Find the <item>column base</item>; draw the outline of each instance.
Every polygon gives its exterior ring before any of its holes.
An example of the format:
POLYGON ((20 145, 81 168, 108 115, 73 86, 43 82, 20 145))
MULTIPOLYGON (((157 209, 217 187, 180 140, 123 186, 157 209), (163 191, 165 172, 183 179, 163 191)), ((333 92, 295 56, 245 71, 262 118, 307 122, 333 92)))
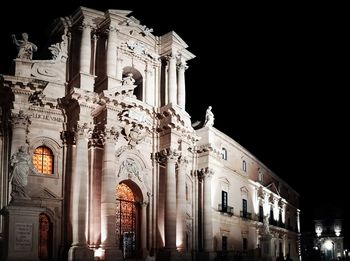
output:
POLYGON ((68 260, 71 261, 93 261, 94 259, 94 252, 86 246, 73 246, 69 249, 68 256, 68 260))

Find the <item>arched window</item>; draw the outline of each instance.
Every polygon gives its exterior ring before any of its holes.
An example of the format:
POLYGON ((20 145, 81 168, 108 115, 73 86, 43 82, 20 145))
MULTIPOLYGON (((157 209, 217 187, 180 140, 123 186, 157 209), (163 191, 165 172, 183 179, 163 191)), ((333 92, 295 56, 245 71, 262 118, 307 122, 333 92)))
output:
POLYGON ((53 153, 51 149, 45 146, 40 146, 35 149, 33 156, 33 164, 35 168, 39 173, 46 174, 50 175, 53 174, 54 157, 53 153))
POLYGON ((227 160, 227 152, 226 148, 222 148, 222 150, 221 155, 223 160, 227 160))

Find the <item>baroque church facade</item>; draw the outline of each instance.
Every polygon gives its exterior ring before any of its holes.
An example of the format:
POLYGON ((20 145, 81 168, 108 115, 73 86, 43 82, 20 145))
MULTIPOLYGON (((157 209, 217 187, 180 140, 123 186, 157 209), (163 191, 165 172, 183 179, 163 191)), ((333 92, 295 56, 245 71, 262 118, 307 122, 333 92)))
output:
POLYGON ((24 34, 22 40, 13 39, 19 50, 12 75, 1 75, 0 88, 1 95, 0 184, 0 236, 1 258, 7 260, 122 260, 130 258, 144 258, 162 260, 212 260, 216 258, 242 256, 273 259, 281 253, 299 259, 299 194, 250 153, 231 138, 213 127, 213 114, 208 110, 205 126, 195 130, 191 125, 190 115, 185 111, 185 73, 187 62, 195 57, 188 49, 187 44, 173 31, 161 36, 155 36, 152 31, 125 10, 100 11, 81 7, 70 16, 55 20, 51 34, 53 44, 49 48, 53 57, 48 60, 34 60, 33 53, 38 48, 28 40, 28 35, 24 34))

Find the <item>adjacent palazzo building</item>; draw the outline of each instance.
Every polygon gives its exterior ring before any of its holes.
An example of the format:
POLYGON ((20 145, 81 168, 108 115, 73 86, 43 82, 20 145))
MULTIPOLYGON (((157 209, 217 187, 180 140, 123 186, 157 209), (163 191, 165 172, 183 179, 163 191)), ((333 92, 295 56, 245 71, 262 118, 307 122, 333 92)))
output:
POLYGON ((161 36, 154 35, 152 29, 147 27, 125 10, 108 10, 104 12, 81 7, 69 17, 58 19, 53 25, 51 35, 52 44, 49 48, 53 57, 48 60, 34 60, 36 47, 24 33, 22 40, 13 38, 20 52, 14 62, 13 75, 2 75, 0 83, 1 121, 0 158, 0 203, 1 215, 0 224, 2 257, 11 260, 34 260, 45 259, 68 260, 121 260, 131 257, 156 256, 158 260, 211 260, 218 256, 233 256, 275 258, 281 251, 285 256, 289 253, 294 260, 298 259, 299 216, 298 193, 234 140, 213 127, 213 119, 207 119, 204 126, 194 131, 189 115, 185 109, 185 72, 188 62, 195 57, 187 48, 187 44, 173 31, 161 36))

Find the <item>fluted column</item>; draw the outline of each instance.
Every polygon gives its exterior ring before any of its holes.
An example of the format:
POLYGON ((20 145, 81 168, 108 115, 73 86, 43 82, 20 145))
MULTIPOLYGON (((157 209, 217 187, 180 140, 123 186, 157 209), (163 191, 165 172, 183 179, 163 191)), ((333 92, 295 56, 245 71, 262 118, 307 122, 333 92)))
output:
POLYGON ((184 250, 185 246, 186 230, 186 173, 187 161, 184 157, 180 157, 178 163, 177 186, 177 206, 176 229, 176 244, 179 249, 180 247, 180 250, 184 250))
POLYGON ((186 98, 185 93, 186 93, 185 88, 185 71, 187 68, 186 62, 185 61, 181 61, 181 62, 178 66, 178 84, 177 101, 178 105, 183 109, 185 109, 185 102, 186 98))
POLYGON ((88 190, 88 175, 89 171, 88 152, 88 140, 91 130, 87 123, 78 122, 77 126, 76 135, 76 156, 73 160, 72 179, 72 202, 71 206, 72 220, 72 246, 69 251, 68 256, 68 260, 93 260, 93 252, 87 248, 87 243, 86 232, 87 228, 88 190))
POLYGON ((153 67, 149 64, 148 63, 145 72, 146 79, 145 94, 146 100, 145 98, 146 103, 151 104, 149 105, 154 105, 154 85, 152 82, 153 74, 153 70, 152 72, 153 67))
POLYGON ((204 223, 203 221, 204 227, 204 250, 210 252, 208 251, 213 251, 213 241, 212 220, 212 212, 211 191, 211 187, 212 177, 214 173, 211 169, 206 168, 202 173, 203 174, 204 182, 204 206, 203 215, 204 223))
POLYGON ((142 202, 141 205, 141 213, 142 217, 141 222, 141 248, 144 254, 146 254, 147 250, 147 210, 148 202, 142 202))
POLYGON ((106 62, 107 72, 107 76, 114 77, 115 79, 117 72, 117 30, 114 26, 110 26, 109 30, 107 46, 107 58, 106 62))
POLYGON ((174 55, 170 55, 166 58, 168 58, 168 103, 177 104, 177 89, 176 62, 176 58, 174 55))
POLYGON ((108 127, 110 128, 106 128, 104 150, 103 167, 102 171, 101 198, 101 239, 102 247, 105 251, 105 260, 111 260, 117 256, 120 256, 119 250, 116 244, 116 208, 115 175, 114 156, 115 158, 115 142, 117 137, 117 133, 113 127, 108 127))
POLYGON ((82 25, 81 48, 80 46, 80 72, 87 74, 90 74, 91 58, 91 25, 88 21, 84 21, 82 25))

